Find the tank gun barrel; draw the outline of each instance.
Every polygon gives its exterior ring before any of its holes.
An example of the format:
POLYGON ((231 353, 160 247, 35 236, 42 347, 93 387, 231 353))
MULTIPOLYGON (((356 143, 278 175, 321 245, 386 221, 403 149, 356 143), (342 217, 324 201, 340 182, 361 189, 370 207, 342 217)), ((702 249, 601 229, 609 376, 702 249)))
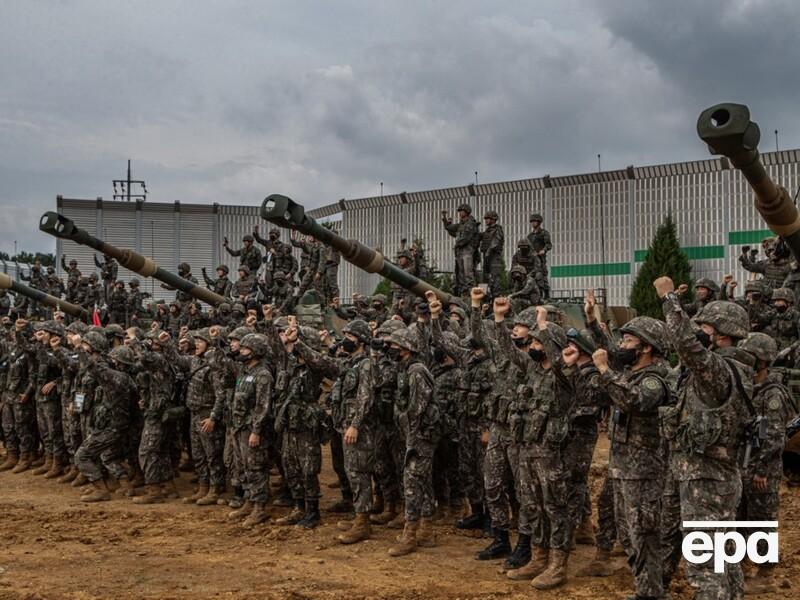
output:
POLYGON ((697 122, 697 133, 702 140, 707 143, 712 154, 718 154, 726 156, 736 168, 742 172, 755 193, 755 206, 772 231, 784 239, 796 259, 800 261, 800 217, 789 193, 770 178, 759 157, 758 146, 760 139, 760 131, 758 125, 750 119, 750 110, 745 104, 722 103, 711 107, 701 113, 697 122))
POLYGON ((410 274, 389 261, 380 253, 355 240, 347 240, 321 225, 305 213, 304 207, 284 195, 274 194, 267 197, 262 203, 261 212, 262 219, 279 226, 312 236, 324 244, 332 247, 339 251, 344 259, 366 272, 378 274, 424 298, 427 291, 433 291, 444 304, 452 298, 449 294, 410 274))
POLYGON ((159 267, 152 259, 144 256, 132 250, 119 248, 95 237, 79 227, 70 219, 58 213, 50 211, 41 216, 39 230, 61 239, 69 240, 79 244, 87 246, 116 259, 120 265, 145 277, 151 277, 209 304, 215 307, 229 300, 178 275, 159 267))
POLYGON ((62 300, 54 296, 45 293, 38 289, 26 285, 16 281, 4 273, 0 273, 0 289, 4 289, 19 294, 63 312, 78 319, 86 319, 88 315, 87 311, 81 306, 62 300))

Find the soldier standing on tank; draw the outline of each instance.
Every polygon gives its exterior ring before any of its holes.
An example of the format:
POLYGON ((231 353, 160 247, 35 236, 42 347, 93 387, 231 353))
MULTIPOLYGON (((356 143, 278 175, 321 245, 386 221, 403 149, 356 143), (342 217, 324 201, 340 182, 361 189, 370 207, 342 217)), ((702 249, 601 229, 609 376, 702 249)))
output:
POLYGON ((747 312, 750 323, 750 330, 755 331, 768 331, 776 313, 774 309, 768 304, 768 300, 771 296, 771 292, 763 280, 751 280, 746 282, 745 287, 745 294, 744 298, 740 298, 734 301, 744 308, 747 312))
MULTIPOLYGON (((749 521, 777 521, 779 510, 779 493, 782 474, 782 453, 785 446, 786 424, 795 414, 789 390, 784 386, 779 375, 770 373, 769 368, 777 356, 778 347, 773 339, 762 333, 752 333, 739 344, 739 348, 751 354, 756 360, 753 395, 753 406, 763 423, 758 448, 754 450, 742 471, 742 498, 738 513, 739 520, 749 521)), ((746 559, 744 566, 747 594, 762 594, 776 591, 774 576, 774 565, 768 563, 758 566, 746 559)), ((765 548, 759 546, 759 554, 766 555, 765 548)), ((758 530, 742 532, 747 536, 758 530)))
MULTIPOLYGON (((671 279, 661 276, 654 283, 658 297, 662 299, 668 337, 677 353, 685 370, 678 383, 678 404, 673 408, 661 409, 661 429, 669 443, 670 471, 677 482, 681 509, 680 518, 685 521, 734 521, 741 494, 741 472, 739 462, 746 420, 751 413, 752 372, 745 364, 731 356, 737 342, 748 336, 750 323, 746 311, 731 302, 713 302, 706 306, 696 319, 701 327, 703 340, 708 339, 707 346, 697 336, 690 319, 682 309, 671 279), (712 426, 715 433, 712 439, 706 434, 712 426)), ((700 564, 686 563, 686 577, 699 598, 736 598, 742 595, 742 576, 740 564, 726 564, 723 574, 714 572, 713 560, 700 564)), ((674 565, 665 562, 665 572, 669 574, 674 565)))
POLYGON ((536 278, 533 272, 526 272, 526 269, 520 264, 516 264, 509 272, 509 278, 511 286, 511 292, 508 297, 512 302, 512 308, 516 314, 527 308, 541 304, 540 292, 536 278))
POLYGON ((412 243, 410 250, 415 268, 414 275, 419 279, 427 281, 430 274, 429 269, 425 255, 423 244, 421 239, 415 239, 412 243))
POLYGON ((676 294, 681 297, 683 307, 686 313, 690 316, 694 316, 706 305, 712 301, 721 299, 719 285, 709 278, 701 278, 696 281, 694 288, 695 294, 695 298, 694 302, 690 303, 684 299, 684 295, 688 289, 687 284, 681 284, 677 289, 676 294))
POLYGON ((264 247, 263 262, 266 267, 262 276, 264 285, 271 288, 272 282, 272 276, 275 270, 280 268, 276 266, 276 260, 280 253, 284 244, 279 240, 280 236, 280 230, 276 227, 271 228, 268 233, 268 239, 262 238, 259 234, 259 225, 253 226, 253 239, 264 247))
POLYGON ((233 285, 228 277, 229 269, 227 265, 221 264, 216 269, 216 273, 217 277, 214 279, 209 278, 204 266, 201 270, 204 281, 206 284, 208 289, 226 298, 230 297, 231 291, 233 285))
POLYGON ((140 282, 138 278, 134 277, 129 281, 128 304, 127 311, 129 326, 135 325, 140 319, 148 313, 144 307, 143 300, 152 296, 147 292, 140 291, 140 282))
POLYGON ((98 260, 96 255, 93 255, 94 265, 101 270, 101 277, 103 284, 103 294, 104 302, 108 302, 112 287, 118 276, 118 265, 115 259, 109 255, 104 254, 104 259, 102 263, 98 260))
MULTIPOLYGON (((188 293, 170 286, 164 283, 162 283, 160 287, 170 291, 176 291, 175 300, 183 311, 194 299, 192 295, 188 293)), ((195 286, 199 284, 198 280, 191 274, 191 266, 185 262, 181 262, 178 266, 178 275, 182 278, 187 280, 195 286)))
POLYGON ((544 301, 548 301, 550 294, 550 289, 548 276, 547 255, 552 249, 552 245, 550 233, 542 227, 543 219, 542 215, 538 213, 534 213, 530 215, 531 231, 527 237, 529 241, 533 252, 539 258, 536 270, 537 282, 538 282, 544 301))
POLYGON ((483 275, 484 282, 488 284, 491 296, 496 298, 500 293, 500 278, 503 267, 504 237, 503 228, 497 224, 499 217, 497 212, 492 210, 485 213, 484 218, 485 229, 480 235, 480 251, 482 255, 483 275))
POLYGON ((462 204, 457 208, 458 222, 454 223, 448 216, 446 209, 441 212, 443 225, 448 234, 455 239, 454 251, 455 255, 454 291, 456 295, 463 295, 468 293, 475 284, 475 251, 479 242, 479 225, 472 215, 472 208, 467 204, 462 204))
POLYGON ((113 289, 108 300, 108 307, 109 323, 122 325, 123 327, 127 327, 128 322, 128 304, 129 300, 127 292, 125 290, 125 285, 123 281, 117 280, 113 285, 113 289))
MULTIPOLYGON (((408 302, 413 298, 413 294, 406 288, 396 283, 392 282, 390 287, 392 295, 392 304, 394 309, 397 310, 402 300, 408 302)), ((413 275, 415 268, 413 257, 410 251, 404 249, 399 252, 396 259, 397 266, 404 271, 413 275)))
POLYGON ((68 266, 66 260, 66 255, 62 254, 61 259, 61 265, 66 275, 68 282, 72 280, 77 282, 82 276, 81 272, 78 267, 78 263, 76 259, 71 259, 68 266))
POLYGON ((769 289, 767 293, 784 285, 785 280, 792 270, 792 259, 790 250, 783 240, 779 238, 775 241, 766 239, 767 244, 762 243, 765 249, 766 258, 757 262, 751 254, 749 246, 744 246, 739 257, 739 262, 744 269, 750 272, 762 274, 764 282, 769 289))
POLYGON ((340 296, 338 282, 338 270, 340 262, 340 252, 332 246, 320 247, 320 254, 319 265, 315 280, 321 291, 326 302, 330 302, 334 298, 340 296))
POLYGON ((256 278, 252 275, 248 266, 243 264, 238 267, 238 278, 232 285, 231 294, 233 301, 245 304, 256 294, 257 290, 256 278))
POLYGON ((778 288, 773 290, 772 295, 772 307, 774 312, 773 320, 767 332, 777 341, 779 351, 789 347, 797 341, 799 334, 798 327, 800 324, 800 315, 795 307, 795 296, 791 289, 787 288, 778 288))
POLYGON ((53 266, 48 266, 46 278, 47 284, 47 293, 57 298, 61 298, 65 292, 65 288, 62 280, 57 275, 53 266))
POLYGON ((229 243, 227 237, 223 239, 223 248, 232 256, 240 258, 240 266, 247 266, 251 274, 256 277, 262 263, 262 255, 260 250, 254 246, 254 239, 252 235, 245 235, 243 238, 243 247, 238 250, 233 250, 229 247, 229 243))

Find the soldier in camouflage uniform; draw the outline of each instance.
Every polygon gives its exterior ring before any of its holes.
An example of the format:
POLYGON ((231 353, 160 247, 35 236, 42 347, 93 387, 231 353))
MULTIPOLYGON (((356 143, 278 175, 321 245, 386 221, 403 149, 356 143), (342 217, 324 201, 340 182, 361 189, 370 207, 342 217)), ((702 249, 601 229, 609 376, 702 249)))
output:
MULTIPOLYGON (((412 301, 414 296, 407 288, 393 282, 391 284, 392 302, 394 310, 398 310, 402 300, 408 303, 412 301)), ((412 254, 409 250, 401 250, 396 258, 397 266, 407 273, 413 274, 415 267, 412 254)))
POLYGON ((17 452, 18 462, 12 469, 13 474, 28 470, 35 458, 36 447, 35 422, 35 405, 33 401, 33 373, 31 373, 32 362, 30 358, 31 346, 19 343, 18 340, 30 336, 32 332, 26 321, 20 320, 15 323, 14 335, 9 343, 9 348, 6 360, 8 364, 4 387, 2 391, 4 407, 2 422, 6 447, 10 456, 17 452))
MULTIPOLYGON (((753 394, 753 407, 764 422, 760 445, 751 455, 748 463, 742 470, 742 498, 738 512, 738 519, 748 521, 778 521, 779 492, 782 475, 782 462, 781 457, 785 444, 786 423, 795 415, 790 394, 778 375, 769 373, 769 367, 774 361, 779 351, 774 339, 762 333, 752 333, 739 344, 739 348, 751 354, 756 360, 753 394)), ((766 563, 758 567, 746 560, 745 566, 746 594, 762 594, 776 591, 777 587, 774 580, 774 565, 766 563)), ((765 548, 759 548, 759 554, 766 555, 765 548)), ((746 536, 758 530, 741 532, 746 536)))
POLYGON ((766 293, 783 286, 784 282, 792 269, 791 265, 792 259, 790 249, 779 237, 777 240, 765 240, 766 244, 762 243, 766 253, 766 259, 756 261, 750 254, 748 246, 743 247, 738 261, 744 269, 750 272, 762 274, 767 288, 766 293))
POLYGON ((695 300, 691 303, 684 301, 683 295, 687 289, 685 284, 679 287, 677 291, 682 300, 682 305, 686 313, 690 316, 695 316, 706 305, 712 301, 720 299, 720 289, 718 284, 709 278, 700 278, 695 283, 694 289, 695 293, 695 300))
POLYGON ((102 263, 98 260, 95 254, 93 258, 96 267, 100 269, 101 273, 101 278, 103 282, 102 295, 103 301, 107 303, 111 293, 111 289, 118 276, 118 265, 115 259, 109 255, 103 255, 104 259, 102 263))
POLYGON ((769 328, 774 318, 775 312, 768 304, 768 300, 771 296, 771 292, 765 284, 763 280, 750 280, 745 285, 745 297, 741 299, 737 299, 736 303, 743 307, 747 312, 750 323, 750 330, 755 331, 769 332, 769 328))
POLYGON ((125 290, 125 285, 123 281, 119 280, 114 283, 108 302, 108 307, 109 323, 114 324, 118 324, 124 327, 127 327, 128 294, 125 290))
POLYGON ((62 254, 61 259, 61 265, 66 275, 68 283, 70 281, 78 282, 81 279, 82 275, 78 267, 78 263, 76 259, 70 259, 68 267, 66 260, 66 255, 62 254))
POLYGON ((480 240, 479 224, 472 215, 472 208, 467 204, 462 204, 457 209, 459 222, 455 223, 447 216, 447 211, 442 211, 442 221, 448 234, 456 240, 454 248, 455 258, 454 291, 456 295, 465 295, 475 284, 475 252, 480 240))
POLYGON ((402 399, 398 401, 404 408, 401 426, 406 442, 403 472, 403 485, 405 505, 405 526, 397 544, 389 549, 389 555, 396 557, 414 552, 417 546, 430 547, 436 544, 432 526, 432 518, 435 508, 435 500, 433 486, 433 465, 435 448, 438 441, 441 414, 434 396, 434 377, 419 359, 420 348, 417 336, 407 329, 401 329, 391 334, 387 354, 398 363, 398 394, 402 399))
POLYGON ((223 246, 230 256, 239 257, 240 261, 240 266, 247 266, 250 273, 255 277, 262 264, 262 258, 261 251, 253 245, 254 239, 250 234, 243 237, 243 247, 238 250, 231 250, 227 238, 223 239, 223 246))
MULTIPOLYGON (((661 429, 669 443, 670 470, 678 485, 681 511, 680 518, 684 521, 721 521, 734 520, 741 495, 741 476, 739 460, 752 387, 752 371, 732 352, 736 343, 747 336, 750 322, 746 311, 732 303, 721 301, 708 304, 696 319, 714 350, 707 348, 697 337, 688 316, 682 309, 672 281, 664 276, 654 282, 658 297, 662 298, 668 337, 677 352, 685 371, 678 383, 678 404, 661 410, 661 429)), ((740 597, 742 593, 742 576, 740 564, 727 564, 723 573, 715 573, 712 560, 699 564, 686 563, 686 578, 695 591, 697 598, 723 599, 740 597)), ((669 573, 673 566, 665 563, 665 572, 669 573)))
MULTIPOLYGON (((666 466, 659 429, 659 408, 670 405, 670 391, 666 380, 670 368, 663 358, 669 351, 663 323, 650 317, 637 317, 622 326, 619 348, 612 351, 602 348, 593 354, 594 363, 600 374, 598 383, 607 393, 612 403, 612 414, 609 435, 612 443, 609 464, 609 476, 613 481, 614 511, 634 580, 636 598, 660 598, 664 592, 663 583, 660 525, 662 489, 666 466)), ((607 562, 610 558, 607 552, 599 548, 594 562, 607 562)))
POLYGON ((100 306, 102 302, 102 290, 98 284, 98 277, 96 273, 91 273, 89 276, 82 293, 81 305, 90 312, 96 307, 100 306))
POLYGON ((201 268, 202 275, 208 289, 226 298, 230 297, 233 285, 228 277, 229 269, 227 265, 221 264, 216 268, 216 278, 213 279, 208 276, 205 267, 201 268))
POLYGON ((270 303, 276 306, 281 313, 286 313, 294 294, 294 290, 290 280, 282 270, 277 270, 272 273, 272 285, 268 288, 259 283, 261 290, 265 297, 269 299, 270 303))
POLYGON ((788 288, 778 288, 772 291, 772 305, 775 312, 771 326, 769 328, 769 332, 775 340, 778 346, 779 351, 789 347, 798 340, 800 321, 800 314, 795 307, 795 296, 792 290, 788 288))
POLYGON ((503 266, 504 238, 503 228, 497 222, 499 217, 497 212, 492 210, 484 214, 485 229, 480 235, 480 251, 482 255, 483 273, 484 282, 489 285, 491 297, 497 297, 500 293, 500 277, 503 266))
POLYGON ((144 299, 152 297, 150 293, 141 291, 139 279, 134 277, 129 282, 128 302, 127 311, 129 319, 129 325, 136 325, 141 318, 145 317, 148 313, 143 304, 144 299))
POLYGON ((508 297, 512 302, 512 309, 516 314, 529 307, 541 304, 540 291, 533 272, 529 273, 526 270, 521 264, 517 264, 509 271, 509 278, 511 286, 511 292, 508 297))
POLYGON ((264 254, 263 261, 266 266, 263 275, 263 283, 268 288, 272 286, 272 277, 274 272, 281 269, 276 263, 277 257, 281 254, 284 245, 280 240, 280 229, 276 227, 271 228, 268 233, 268 240, 259 235, 259 228, 256 224, 253 229, 253 236, 256 242, 264 246, 264 254))
MULTIPOLYGON (((177 290, 162 282, 161 288, 176 292, 175 296, 175 300, 182 310, 194 301, 194 299, 192 295, 181 290, 177 290)), ((183 262, 178 265, 178 275, 187 280, 195 285, 199 284, 198 280, 191 274, 191 267, 187 262, 183 262)))
POLYGON ((335 298, 340 296, 338 281, 338 270, 341 258, 338 250, 332 246, 323 246, 319 248, 320 256, 318 270, 315 278, 318 283, 319 288, 325 299, 328 302, 335 298))
POLYGON ((251 273, 251 271, 247 265, 240 265, 238 271, 238 279, 232 286, 231 295, 234 301, 246 304, 249 299, 254 296, 257 290, 256 278, 251 273))
POLYGON ((50 345, 50 340, 56 338, 60 341, 64 335, 63 325, 54 321, 47 321, 41 324, 37 333, 38 344, 37 348, 36 395, 36 414, 38 427, 45 453, 45 465, 33 471, 33 474, 42 474, 49 479, 62 475, 64 468, 69 464, 64 442, 61 415, 61 404, 58 386, 61 381, 61 370, 58 359, 50 345))
POLYGON ((544 301, 549 300, 550 289, 548 276, 547 255, 552 249, 552 245, 550 233, 541 226, 543 221, 542 214, 535 213, 530 216, 531 231, 527 237, 533 252, 538 258, 535 270, 538 284, 544 301))

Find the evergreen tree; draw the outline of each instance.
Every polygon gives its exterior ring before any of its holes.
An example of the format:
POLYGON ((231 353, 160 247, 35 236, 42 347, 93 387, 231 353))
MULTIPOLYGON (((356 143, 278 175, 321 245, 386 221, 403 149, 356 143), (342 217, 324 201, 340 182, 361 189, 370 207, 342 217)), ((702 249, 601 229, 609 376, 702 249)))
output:
POLYGON ((663 313, 660 300, 657 296, 652 282, 660 276, 669 276, 675 284, 676 289, 680 284, 686 284, 690 287, 689 295, 692 289, 691 268, 688 258, 681 249, 677 234, 677 228, 672 216, 668 214, 666 219, 659 227, 648 249, 646 258, 639 270, 632 287, 630 298, 630 306, 637 310, 638 314, 663 319, 663 313))

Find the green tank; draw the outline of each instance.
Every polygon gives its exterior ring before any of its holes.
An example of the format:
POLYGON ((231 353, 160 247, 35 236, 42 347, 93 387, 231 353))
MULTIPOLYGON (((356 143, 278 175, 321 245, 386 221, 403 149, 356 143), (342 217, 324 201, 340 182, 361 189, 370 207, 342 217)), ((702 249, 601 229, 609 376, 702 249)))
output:
POLYGON ((0 289, 8 290, 61 311, 73 317, 83 320, 88 320, 88 312, 82 307, 60 299, 39 290, 16 281, 4 273, 0 273, 0 289))

